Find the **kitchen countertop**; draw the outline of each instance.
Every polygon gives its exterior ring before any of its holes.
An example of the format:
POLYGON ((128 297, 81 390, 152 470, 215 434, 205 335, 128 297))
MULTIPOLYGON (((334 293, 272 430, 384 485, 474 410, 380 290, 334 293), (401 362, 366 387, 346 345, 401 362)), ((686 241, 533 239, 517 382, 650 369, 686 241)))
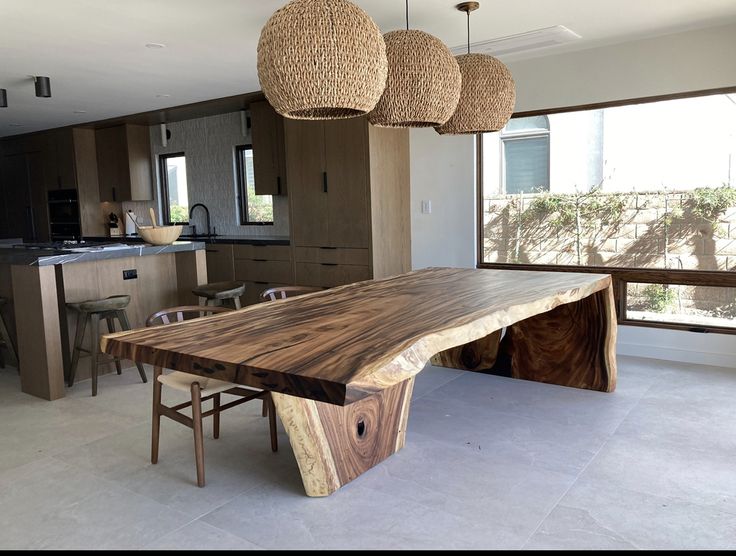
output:
MULTIPOLYGON (((198 241, 177 241, 170 245, 158 246, 147 244, 133 245, 126 247, 116 246, 112 248, 107 248, 91 246, 80 247, 72 246, 67 249, 37 249, 18 247, 7 247, 0 244, 0 264, 43 266, 105 260, 127 257, 133 257, 199 250, 205 248, 204 242, 198 241)), ((111 243, 107 237, 107 243, 111 243)))
MULTIPOLYGON (((198 236, 196 237, 180 236, 182 240, 202 242, 209 244, 223 243, 230 244, 267 245, 290 245, 290 240, 288 236, 221 236, 220 235, 213 237, 198 236)), ((85 236, 84 240, 93 241, 120 242, 133 243, 142 242, 141 238, 137 236, 129 237, 89 237, 85 236)))

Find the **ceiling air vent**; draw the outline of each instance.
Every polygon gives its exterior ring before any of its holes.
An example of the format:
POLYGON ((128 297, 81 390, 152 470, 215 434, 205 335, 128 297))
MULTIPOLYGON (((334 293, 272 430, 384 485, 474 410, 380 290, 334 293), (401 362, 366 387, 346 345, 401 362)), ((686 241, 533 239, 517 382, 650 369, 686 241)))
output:
MULTIPOLYGON (((580 35, 561 25, 555 26, 475 43, 471 43, 471 52, 475 53, 488 54, 499 57, 562 45, 581 39, 580 35)), ((467 45, 451 48, 454 55, 467 53, 467 45)))

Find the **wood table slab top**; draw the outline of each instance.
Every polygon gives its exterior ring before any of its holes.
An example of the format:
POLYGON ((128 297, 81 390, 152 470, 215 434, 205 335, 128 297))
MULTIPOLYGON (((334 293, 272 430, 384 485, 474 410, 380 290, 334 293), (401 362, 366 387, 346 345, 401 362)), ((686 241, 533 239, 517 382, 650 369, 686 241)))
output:
POLYGON ((337 405, 347 405, 402 383, 420 372, 432 356, 445 350, 481 339, 502 328, 610 288, 610 275, 601 274, 507 270, 429 268, 381 280, 361 282, 303 296, 251 306, 238 311, 170 325, 107 335, 102 338, 102 350, 114 355, 142 362, 337 405))

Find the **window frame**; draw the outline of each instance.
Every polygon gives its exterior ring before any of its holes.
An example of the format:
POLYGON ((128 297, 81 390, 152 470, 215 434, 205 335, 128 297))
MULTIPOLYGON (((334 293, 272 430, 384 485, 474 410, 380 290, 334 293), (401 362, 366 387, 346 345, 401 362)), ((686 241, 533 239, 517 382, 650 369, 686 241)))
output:
POLYGON ((183 152, 177 152, 175 153, 165 153, 159 154, 158 158, 160 182, 160 189, 162 204, 162 219, 165 225, 189 225, 189 221, 172 223, 170 215, 170 202, 168 176, 168 172, 166 160, 170 158, 184 157, 186 165, 186 154, 183 152))
MULTIPOLYGON (((483 263, 484 248, 483 237, 483 133, 478 133, 476 140, 476 269, 493 269, 591 273, 608 274, 612 279, 614 302, 618 324, 623 325, 707 333, 736 334, 736 327, 703 326, 661 321, 646 321, 627 318, 627 283, 667 284, 676 285, 722 287, 736 288, 736 272, 671 269, 660 269, 539 264, 499 263, 483 263)), ((704 90, 573 106, 514 113, 512 117, 516 118, 592 110, 623 106, 722 94, 736 94, 736 86, 704 90)))
POLYGON ((256 222, 248 220, 248 202, 246 174, 243 162, 244 158, 241 153, 247 150, 254 151, 252 144, 235 145, 236 186, 238 209, 239 226, 274 226, 273 220, 269 222, 256 222))

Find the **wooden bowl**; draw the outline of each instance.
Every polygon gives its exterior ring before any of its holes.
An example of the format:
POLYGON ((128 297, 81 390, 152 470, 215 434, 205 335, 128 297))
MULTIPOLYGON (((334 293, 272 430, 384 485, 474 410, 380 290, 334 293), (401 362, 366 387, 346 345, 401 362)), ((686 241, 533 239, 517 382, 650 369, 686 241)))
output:
POLYGON ((138 227, 138 232, 139 234, 145 242, 155 245, 167 245, 171 244, 178 239, 182 231, 183 225, 173 225, 171 226, 160 226, 162 227, 142 226, 138 227))

